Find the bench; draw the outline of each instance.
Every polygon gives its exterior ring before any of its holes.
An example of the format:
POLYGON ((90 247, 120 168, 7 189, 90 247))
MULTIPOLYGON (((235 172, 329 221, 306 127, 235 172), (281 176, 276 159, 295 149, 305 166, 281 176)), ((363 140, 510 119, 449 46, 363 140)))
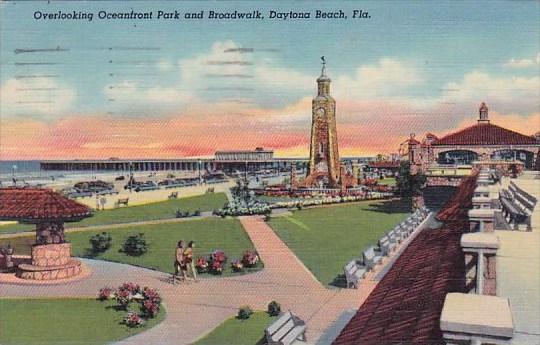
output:
POLYGON ((390 256, 389 255, 396 246, 396 243, 391 241, 389 238, 389 236, 383 236, 378 242, 379 247, 381 251, 382 255, 386 256, 390 256))
POLYGON ((121 205, 126 206, 128 206, 129 198, 121 198, 116 201, 116 207, 120 207, 121 205))
POLYGON ((300 319, 289 311, 284 313, 275 321, 271 325, 265 329, 265 333, 266 343, 269 345, 289 345, 298 340, 306 342, 305 334, 306 330, 306 323, 300 319))
POLYGON ((168 197, 168 199, 177 199, 178 197, 178 192, 176 191, 174 192, 172 192, 168 197))
POLYGON ((347 288, 351 287, 358 288, 358 282, 364 278, 366 272, 366 268, 358 263, 355 258, 344 267, 344 272, 346 280, 347 288))
POLYGON ((399 239, 394 230, 393 230, 389 232, 387 236, 388 236, 388 240, 392 243, 396 245, 399 243, 399 239))
POLYGON ((363 262, 365 266, 368 270, 373 270, 373 269, 376 265, 381 263, 383 257, 376 255, 375 247, 374 246, 370 246, 369 248, 365 250, 362 254, 363 262))

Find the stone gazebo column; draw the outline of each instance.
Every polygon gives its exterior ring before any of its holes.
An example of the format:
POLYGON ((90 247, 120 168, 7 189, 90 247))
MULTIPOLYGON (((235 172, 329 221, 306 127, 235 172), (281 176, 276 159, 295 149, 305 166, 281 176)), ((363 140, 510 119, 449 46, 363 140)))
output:
POLYGON ((56 222, 48 221, 44 221, 36 224, 36 244, 40 245, 45 244, 57 244, 65 242, 64 231, 64 226, 63 222, 58 221, 56 222))

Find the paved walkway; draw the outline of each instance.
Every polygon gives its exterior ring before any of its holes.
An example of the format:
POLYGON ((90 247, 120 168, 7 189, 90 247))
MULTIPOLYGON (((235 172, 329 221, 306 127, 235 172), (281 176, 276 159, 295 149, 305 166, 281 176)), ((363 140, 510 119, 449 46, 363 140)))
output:
POLYGON ((306 321, 308 326, 307 339, 310 344, 328 344, 365 300, 371 291, 375 288, 377 281, 372 273, 361 283, 358 289, 329 289, 321 284, 263 220, 261 216, 240 217, 240 221, 253 242, 265 264, 264 270, 244 276, 202 279, 197 282, 177 285, 168 284, 168 274, 127 265, 93 260, 82 260, 94 270, 89 279, 64 285, 38 286, 16 286, 4 285, 0 291, 0 297, 11 296, 96 296, 97 291, 104 286, 116 286, 123 282, 130 281, 158 288, 163 297, 167 312, 167 318, 154 328, 120 342, 123 345, 148 344, 189 344, 208 333, 227 318, 235 315, 239 306, 248 305, 255 309, 265 310, 268 303, 273 300, 278 301, 284 310, 289 309, 306 321))

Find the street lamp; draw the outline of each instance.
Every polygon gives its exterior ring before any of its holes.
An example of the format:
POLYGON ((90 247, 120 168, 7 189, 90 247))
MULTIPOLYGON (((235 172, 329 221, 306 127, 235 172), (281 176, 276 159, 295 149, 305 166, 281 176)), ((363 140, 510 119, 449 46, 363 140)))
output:
POLYGON ((130 161, 128 166, 129 168, 129 177, 128 184, 130 193, 132 192, 133 174, 132 167, 133 169, 133 163, 131 162, 130 161))
POLYGON ((201 169, 201 159, 198 159, 198 172, 199 180, 199 184, 202 184, 201 169))
POLYGON ((12 165, 12 176, 13 184, 16 185, 16 181, 15 174, 17 169, 17 165, 12 165))

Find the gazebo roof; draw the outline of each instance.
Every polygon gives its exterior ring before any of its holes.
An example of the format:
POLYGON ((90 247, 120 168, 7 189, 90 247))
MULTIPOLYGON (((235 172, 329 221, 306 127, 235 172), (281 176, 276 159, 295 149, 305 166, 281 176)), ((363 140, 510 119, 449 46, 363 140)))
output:
POLYGON ((27 222, 33 222, 45 220, 51 220, 74 221, 91 216, 92 212, 90 208, 67 198, 49 189, 25 188, 4 188, 0 190, 0 220, 13 220, 27 222))

